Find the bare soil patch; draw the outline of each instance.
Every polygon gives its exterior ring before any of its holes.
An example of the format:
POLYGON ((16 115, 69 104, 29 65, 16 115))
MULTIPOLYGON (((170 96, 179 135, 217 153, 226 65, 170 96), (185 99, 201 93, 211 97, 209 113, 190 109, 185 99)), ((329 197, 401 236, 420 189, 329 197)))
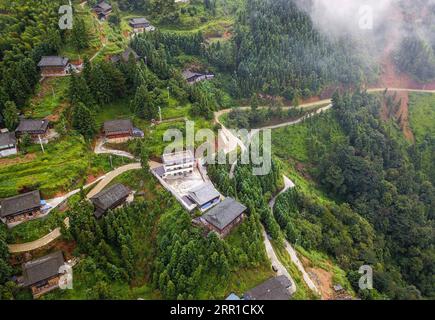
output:
POLYGON ((384 99, 382 104, 381 109, 380 115, 382 120, 386 121, 392 118, 399 125, 406 139, 411 142, 415 141, 414 135, 411 129, 409 122, 409 94, 406 92, 395 92, 393 93, 387 93, 387 95, 384 99), (386 102, 386 98, 393 98, 393 106, 388 106, 386 102))
POLYGON ((16 158, 6 158, 0 159, 0 165, 3 166, 18 164, 20 163, 29 162, 35 159, 36 158, 36 154, 34 153, 30 153, 16 158))
POLYGON ((307 271, 314 281, 317 287, 320 291, 322 300, 330 300, 334 299, 334 293, 332 288, 333 284, 333 283, 332 279, 333 275, 332 273, 320 268, 308 268, 307 271))

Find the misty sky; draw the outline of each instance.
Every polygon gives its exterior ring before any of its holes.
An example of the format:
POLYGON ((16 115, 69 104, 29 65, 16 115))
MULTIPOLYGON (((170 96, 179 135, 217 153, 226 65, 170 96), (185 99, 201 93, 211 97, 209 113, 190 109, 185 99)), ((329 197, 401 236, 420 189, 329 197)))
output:
MULTIPOLYGON (((312 0, 312 7, 308 11, 317 25, 324 31, 336 34, 349 33, 355 34, 356 33, 367 32, 367 30, 361 29, 359 26, 362 19, 362 10, 365 10, 364 13, 370 12, 373 13, 373 25, 374 29, 380 27, 383 23, 389 11, 390 6, 395 5, 394 0, 312 0), (368 11, 363 8, 369 8, 371 9, 368 11)), ((307 2, 308 1, 299 0, 303 7, 307 2)))

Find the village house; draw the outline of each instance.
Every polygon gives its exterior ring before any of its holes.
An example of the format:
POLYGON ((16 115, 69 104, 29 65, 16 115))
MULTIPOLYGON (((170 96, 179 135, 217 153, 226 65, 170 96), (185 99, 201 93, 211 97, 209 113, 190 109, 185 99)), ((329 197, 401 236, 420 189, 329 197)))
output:
POLYGON ((243 297, 245 301, 246 300, 289 300, 291 297, 291 293, 290 289, 292 285, 291 281, 284 275, 280 275, 272 278, 245 293, 243 297))
POLYGON ((195 165, 195 160, 192 151, 188 150, 184 151, 165 154, 162 156, 163 160, 163 165, 164 169, 163 178, 166 179, 175 179, 187 176, 193 173, 195 165))
POLYGON ((205 227, 211 231, 215 231, 221 238, 223 238, 228 235, 233 228, 238 225, 243 221, 244 217, 244 213, 247 208, 243 205, 232 198, 227 196, 227 198, 209 210, 203 215, 198 219, 205 227))
POLYGON ((214 78, 214 75, 212 74, 205 74, 189 71, 191 70, 184 70, 182 74, 183 78, 190 84, 193 84, 200 81, 207 80, 214 78))
POLYGON ((94 196, 90 199, 93 204, 95 209, 94 216, 98 219, 102 217, 107 211, 115 208, 119 206, 126 201, 127 198, 130 194, 130 189, 125 186, 121 184, 115 184, 100 192, 94 196))
POLYGON ((40 143, 38 142, 47 143, 48 141, 48 132, 49 120, 21 119, 19 124, 15 131, 18 137, 22 136, 23 134, 27 134, 31 137, 33 142, 40 143))
POLYGON ((69 74, 69 62, 68 58, 56 56, 43 56, 38 64, 38 66, 41 70, 41 75, 45 77, 58 76, 62 76, 68 74, 69 74))
POLYGON ((105 138, 107 143, 121 143, 125 142, 129 140, 133 137, 133 125, 131 119, 126 119, 122 120, 117 120, 105 121, 103 129, 105 138))
POLYGON ((23 286, 31 289, 34 298, 38 298, 42 295, 58 288, 60 279, 63 274, 60 267, 64 266, 65 262, 63 254, 60 250, 56 252, 52 253, 35 260, 22 264, 23 276, 23 286))
POLYGON ((8 227, 12 227, 22 222, 33 219, 37 218, 41 213, 41 208, 43 205, 43 201, 41 201, 40 192, 37 190, 4 199, 0 201, 0 218, 2 222, 8 225, 8 227))
POLYGON ((93 8, 94 11, 97 15, 100 20, 106 20, 112 11, 112 6, 104 1, 102 1, 93 7, 93 8))
POLYGON ((3 132, 1 133, 0 134, 0 158, 2 157, 6 157, 8 156, 17 154, 17 141, 15 135, 15 133, 11 132, 3 132))
POLYGON ((197 205, 198 209, 204 212, 205 211, 220 202, 221 194, 216 190, 211 182, 207 182, 200 185, 192 189, 188 193, 188 197, 197 205))
POLYGON ((154 31, 155 29, 155 27, 151 25, 147 19, 143 17, 138 17, 140 18, 134 18, 130 19, 129 24, 133 29, 133 33, 142 33, 145 31, 154 31))
POLYGON ((135 61, 137 61, 141 58, 140 57, 132 48, 128 47, 124 52, 118 55, 115 55, 110 58, 111 62, 113 63, 117 63, 121 61, 126 62, 128 62, 131 56, 135 61))

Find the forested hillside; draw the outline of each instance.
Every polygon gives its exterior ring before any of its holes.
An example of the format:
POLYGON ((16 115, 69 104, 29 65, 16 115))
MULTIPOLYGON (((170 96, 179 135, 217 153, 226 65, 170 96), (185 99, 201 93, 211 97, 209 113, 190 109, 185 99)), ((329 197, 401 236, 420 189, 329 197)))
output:
MULTIPOLYGON (((378 77, 376 64, 350 36, 334 37, 317 29, 309 14, 289 0, 192 0, 187 3, 176 3, 172 0, 112 0, 113 13, 102 21, 91 10, 96 1, 73 1, 75 12, 75 29, 60 31, 58 8, 65 0, 0 0, 0 126, 14 132, 20 117, 50 119, 50 128, 58 134, 43 149, 24 135, 19 142, 18 154, 0 159, 0 194, 2 198, 37 189, 48 203, 78 188, 62 210, 56 208, 47 218, 24 222, 12 230, 0 225, 0 299, 29 299, 31 290, 18 287, 12 277, 21 273, 21 262, 29 260, 24 253, 9 254, 9 246, 39 239, 55 228, 61 228, 61 236, 53 241, 53 247, 32 250, 33 259, 54 248, 65 250, 67 258, 80 258, 74 269, 74 290, 52 291, 43 299, 222 299, 232 292, 241 295, 275 274, 265 250, 266 239, 298 286, 294 299, 317 298, 284 245, 286 238, 304 265, 310 265, 317 253, 329 267, 340 269, 340 276, 326 286, 331 290, 336 281, 344 286, 349 295, 367 299, 408 299, 435 298, 435 130, 434 95, 410 94, 408 103, 398 103, 387 93, 369 94, 361 89, 378 77), (214 118, 216 111, 222 111, 221 123, 229 128, 253 128, 293 121, 292 126, 273 130, 271 172, 264 176, 253 175, 253 164, 238 164, 215 164, 206 166, 208 176, 222 195, 232 197, 247 207, 245 220, 224 239, 197 226, 200 210, 187 213, 148 171, 159 160, 167 143, 162 138, 167 129, 186 129, 186 120, 195 121, 195 129, 220 129, 214 118), (109 212, 99 220, 94 219, 84 186, 98 178, 104 179, 121 166, 140 161, 141 169, 125 172, 114 179, 135 191, 133 203, 109 212), (130 118, 140 138, 107 146, 113 154, 96 153, 104 144, 103 122, 130 118), (43 55, 62 55, 77 63, 79 72, 42 81, 37 63, 43 55), (357 269, 364 264, 374 267, 374 290, 359 290, 357 269), (155 31, 132 36, 129 19, 143 15, 156 27, 155 31), (322 100, 316 105, 300 104, 302 99, 322 95, 329 99, 334 91, 331 110, 315 115, 314 111, 329 104, 329 100, 322 100), (215 75, 211 79, 189 84, 182 74, 187 70, 215 75), (297 186, 277 196, 283 187, 283 173, 297 186), (408 123, 414 139, 404 139, 402 123, 408 123), (133 51, 127 60, 118 57, 128 46, 133 51), (71 220, 69 230, 62 222, 67 217, 71 220), (401 106, 404 112, 392 115, 401 106), (250 100, 250 108, 240 108, 250 100)), ((416 25, 411 25, 394 57, 398 68, 422 82, 435 79, 435 44, 433 30, 422 34, 416 25)), ((430 25, 434 10, 423 15, 423 23, 430 25)))
MULTIPOLYGON (((296 96, 308 97, 317 94, 328 85, 339 86, 340 84, 355 85, 362 83, 371 74, 368 63, 361 54, 355 55, 351 39, 338 39, 332 40, 316 30, 309 16, 298 8, 292 1, 284 0, 271 1, 255 0, 247 0, 239 14, 235 24, 233 54, 224 57, 228 60, 232 56, 235 61, 224 61, 228 65, 219 67, 234 67, 233 71, 238 84, 241 96, 248 96, 253 92, 261 92, 273 95, 281 95, 291 100, 296 96)), ((228 53, 231 44, 227 44, 219 49, 228 53)), ((216 51, 216 46, 211 49, 216 51)))
POLYGON ((58 0, 31 1, 19 0, 12 3, 4 1, 0 2, 0 10, 5 13, 0 15, 0 113, 2 113, 7 101, 11 101, 19 108, 23 107, 32 93, 35 85, 40 77, 36 66, 42 55, 47 55, 56 52, 60 47, 62 41, 60 31, 57 26, 58 20, 58 9, 62 1, 58 0))
POLYGON ((405 16, 407 14, 409 23, 405 24, 403 32, 403 38, 395 56, 397 67, 403 72, 409 73, 417 80, 423 82, 427 82, 435 79, 435 35, 432 24, 435 18, 435 4, 424 0, 419 0, 412 3, 405 1, 401 3, 405 16))
POLYGON ((309 130, 282 130, 276 141, 283 141, 288 134, 287 146, 283 143, 277 143, 279 157, 294 157, 308 166, 303 171, 316 181, 324 192, 338 202, 347 203, 351 206, 334 207, 315 204, 307 194, 296 192, 290 193, 277 204, 276 217, 291 241, 300 236, 306 248, 314 246, 335 256, 344 268, 350 271, 355 269, 355 263, 366 263, 375 266, 375 289, 393 298, 404 298, 433 297, 434 246, 433 242, 434 230, 435 191, 431 175, 416 159, 421 159, 423 153, 433 159, 433 153, 426 153, 427 142, 417 146, 408 145, 399 129, 390 122, 385 123, 379 118, 381 97, 360 93, 342 95, 335 94, 333 100, 334 105, 332 113, 306 122, 303 126, 309 130), (351 231, 347 234, 345 225, 350 223, 351 231), (300 155, 299 143, 305 151, 300 155), (305 212, 302 219, 296 212, 305 212), (338 230, 332 233, 330 229, 338 226, 338 230), (358 215, 365 219, 360 221, 358 215))

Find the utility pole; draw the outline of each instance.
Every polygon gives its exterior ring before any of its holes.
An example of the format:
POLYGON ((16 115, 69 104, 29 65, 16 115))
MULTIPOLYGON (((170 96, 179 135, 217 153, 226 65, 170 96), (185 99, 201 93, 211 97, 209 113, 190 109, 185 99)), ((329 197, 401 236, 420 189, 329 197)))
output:
POLYGON ((169 86, 167 87, 168 93, 168 105, 169 107, 170 97, 170 87, 169 86))
POLYGON ((39 134, 38 137, 40 144, 42 152, 45 153, 44 147, 40 136, 39 134))
POLYGON ((160 106, 158 107, 159 111, 159 115, 160 123, 162 122, 162 118, 161 107, 160 106))

